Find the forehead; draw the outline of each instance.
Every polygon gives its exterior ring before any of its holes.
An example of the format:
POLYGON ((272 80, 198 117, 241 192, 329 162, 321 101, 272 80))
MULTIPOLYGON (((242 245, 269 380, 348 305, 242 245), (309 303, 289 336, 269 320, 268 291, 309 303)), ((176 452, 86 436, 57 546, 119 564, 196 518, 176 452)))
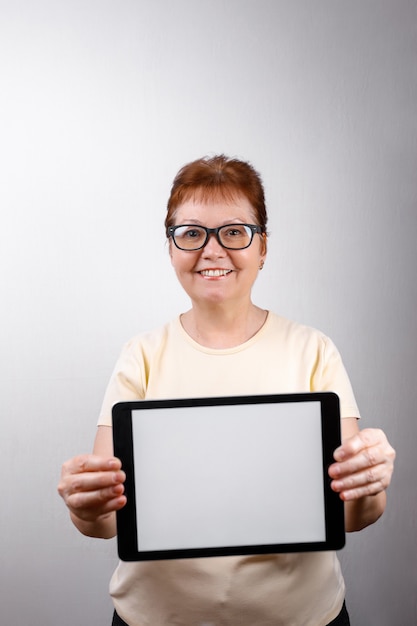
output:
POLYGON ((224 223, 236 221, 248 222, 253 222, 255 218, 255 212, 252 206, 246 197, 242 195, 236 195, 232 198, 218 197, 205 198, 194 196, 183 202, 179 205, 175 211, 175 222, 196 222, 208 225, 215 221, 215 226, 224 223))

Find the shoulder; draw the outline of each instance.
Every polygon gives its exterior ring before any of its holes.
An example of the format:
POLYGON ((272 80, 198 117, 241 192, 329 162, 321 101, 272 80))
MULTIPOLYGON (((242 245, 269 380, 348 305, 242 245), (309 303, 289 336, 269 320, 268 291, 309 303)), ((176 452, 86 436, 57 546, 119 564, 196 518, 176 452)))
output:
POLYGON ((338 350, 331 338, 319 329, 313 327, 278 315, 270 312, 269 328, 265 336, 266 340, 270 345, 280 349, 292 359, 298 360, 303 363, 308 363, 312 367, 317 367, 318 364, 337 360, 341 358, 338 350))
POLYGON ((330 338, 321 331, 315 328, 281 316, 270 311, 268 318, 268 330, 272 333, 279 335, 283 338, 294 341, 299 341, 303 343, 307 341, 312 341, 320 344, 324 343, 331 342, 330 338))
POLYGON ((136 357, 154 353, 167 343, 168 339, 177 333, 178 317, 162 326, 136 334, 127 341, 122 348, 122 356, 136 357))

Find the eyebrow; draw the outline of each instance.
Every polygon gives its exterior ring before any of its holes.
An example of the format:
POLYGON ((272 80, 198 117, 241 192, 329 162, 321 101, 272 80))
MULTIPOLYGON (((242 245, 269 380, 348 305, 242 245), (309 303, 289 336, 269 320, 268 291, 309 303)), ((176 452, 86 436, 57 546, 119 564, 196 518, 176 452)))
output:
MULTIPOLYGON (((248 223, 243 220, 244 219, 238 218, 232 218, 228 220, 224 220, 221 224, 222 225, 235 224, 243 223, 241 224, 248 223)), ((204 226, 204 225, 200 220, 192 218, 183 221, 182 224, 176 224, 179 225, 185 225, 187 224, 204 226)))

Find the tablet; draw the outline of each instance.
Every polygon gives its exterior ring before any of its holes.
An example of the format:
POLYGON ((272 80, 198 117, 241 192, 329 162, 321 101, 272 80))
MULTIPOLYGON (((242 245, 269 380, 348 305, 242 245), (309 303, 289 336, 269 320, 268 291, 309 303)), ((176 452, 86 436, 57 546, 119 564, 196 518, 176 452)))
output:
POLYGON ((338 495, 331 490, 327 468, 333 461, 333 452, 340 444, 340 413, 338 396, 331 392, 319 393, 133 401, 118 403, 113 408, 113 436, 115 456, 120 457, 126 476, 127 505, 117 513, 118 556, 124 561, 142 561, 179 558, 334 550, 342 548, 345 542, 344 505, 338 495))

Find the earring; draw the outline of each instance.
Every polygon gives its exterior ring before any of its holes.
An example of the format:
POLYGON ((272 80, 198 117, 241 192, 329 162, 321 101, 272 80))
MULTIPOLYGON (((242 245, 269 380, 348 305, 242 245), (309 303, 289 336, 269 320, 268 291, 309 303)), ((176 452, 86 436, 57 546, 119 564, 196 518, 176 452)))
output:
POLYGON ((259 266, 259 270, 262 270, 264 266, 264 260, 261 260, 259 266))

